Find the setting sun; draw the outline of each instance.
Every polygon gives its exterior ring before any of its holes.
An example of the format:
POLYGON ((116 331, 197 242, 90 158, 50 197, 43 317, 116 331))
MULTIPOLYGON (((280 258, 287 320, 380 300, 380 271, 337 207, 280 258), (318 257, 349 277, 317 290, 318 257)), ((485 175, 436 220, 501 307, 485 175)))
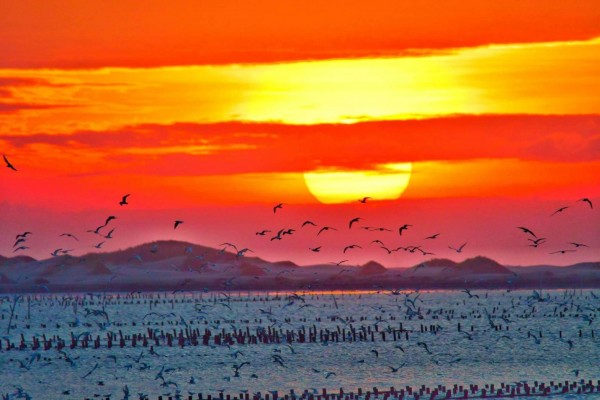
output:
POLYGON ((412 163, 400 163, 396 164, 384 165, 381 169, 356 171, 317 171, 304 173, 304 178, 309 191, 322 203, 328 204, 352 202, 365 197, 369 197, 374 200, 391 200, 398 199, 406 189, 409 183, 412 167, 412 163))

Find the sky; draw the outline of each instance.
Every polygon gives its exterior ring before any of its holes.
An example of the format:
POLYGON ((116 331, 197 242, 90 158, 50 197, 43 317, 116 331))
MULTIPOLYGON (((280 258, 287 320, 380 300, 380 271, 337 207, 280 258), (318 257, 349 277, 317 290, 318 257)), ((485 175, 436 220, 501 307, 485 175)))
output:
POLYGON ((157 1, 141 6, 138 1, 74 2, 0 0, 0 150, 18 171, 0 166, 0 255, 46 258, 58 247, 79 255, 94 251, 111 251, 154 240, 185 240, 213 247, 229 241, 267 260, 290 260, 302 264, 340 262, 356 265, 373 259, 389 267, 408 267, 435 257, 459 260, 484 254, 508 265, 569 264, 600 259, 600 7, 597 1, 498 2, 462 1, 346 1, 343 5, 318 1, 199 2, 157 1), (101 226, 110 214, 118 218, 100 233, 115 229, 112 240, 85 231, 101 226), (389 254, 371 241, 379 239, 389 248, 420 246, 428 255, 402 250, 389 254), (24 250, 13 251, 16 234, 32 231, 24 250), (525 225, 546 242, 531 248, 533 238, 516 227, 525 225), (296 232, 279 240, 270 240, 280 229, 295 228, 296 232), (344 254, 341 250, 350 243, 362 246, 344 254), (118 205, 124 194, 130 194, 127 206, 118 205), (449 249, 467 243, 462 253, 449 249), (337 229, 318 234, 323 225, 337 229), (319 226, 300 227, 307 219, 319 226), (350 219, 363 218, 349 229, 350 219), (273 231, 262 237, 255 233, 262 230, 273 231), (173 221, 185 221, 175 231, 173 221), (399 226, 412 225, 400 235, 399 226), (365 227, 391 229, 371 231, 365 227))

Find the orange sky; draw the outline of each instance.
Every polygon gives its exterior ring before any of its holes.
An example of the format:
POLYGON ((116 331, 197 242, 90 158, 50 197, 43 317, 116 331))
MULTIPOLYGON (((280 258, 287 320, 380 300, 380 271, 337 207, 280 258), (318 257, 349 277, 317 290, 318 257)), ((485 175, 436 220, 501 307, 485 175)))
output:
MULTIPOLYGON (((380 220, 400 206, 407 220, 421 220, 424 204, 434 204, 440 226, 431 226, 432 231, 463 224, 454 234, 465 237, 476 227, 463 219, 474 204, 494 204, 485 233, 471 255, 492 254, 502 261, 517 263, 550 262, 560 264, 599 258, 600 222, 595 209, 578 223, 579 231, 562 227, 576 237, 555 237, 558 248, 573 240, 589 242, 590 248, 559 259, 548 254, 552 247, 539 252, 515 251, 511 230, 495 235, 492 231, 516 215, 540 214, 533 223, 560 236, 555 220, 547 218, 554 208, 587 197, 600 203, 600 17, 597 1, 561 2, 397 1, 345 2, 343 6, 315 1, 291 2, 156 2, 110 1, 101 3, 40 1, 0 2, 0 148, 20 171, 0 170, 0 202, 8 212, 1 213, 0 254, 12 254, 12 237, 22 230, 37 230, 53 237, 62 231, 61 220, 106 212, 138 212, 129 233, 106 244, 109 250, 141 242, 145 238, 171 238, 174 232, 164 231, 149 214, 186 212, 194 229, 219 232, 219 220, 208 217, 234 206, 247 219, 231 221, 231 230, 248 229, 240 238, 255 247, 259 256, 310 262, 326 262, 300 250, 311 238, 297 239, 303 245, 285 252, 256 240, 252 227, 263 224, 258 212, 282 201, 310 213, 316 220, 352 207, 322 205, 304 173, 353 172, 374 178, 345 185, 340 181, 325 181, 343 201, 344 191, 375 192, 375 180, 392 174, 396 165, 410 165, 412 170, 405 193, 398 200, 373 203, 369 218, 380 220), (132 193, 132 206, 125 210, 114 205, 124 193, 132 193)), ((60 244, 52 240, 42 241, 28 253, 42 258, 60 244)), ((190 236, 181 237, 213 246, 227 239, 213 234, 190 236)), ((355 261, 375 258, 389 265, 409 265, 413 260, 382 260, 374 251, 367 251, 355 261)), ((89 237, 78 253, 85 253, 96 237, 89 237)), ((68 226, 77 232, 91 228, 68 226)), ((428 217, 423 224, 436 224, 428 217)))

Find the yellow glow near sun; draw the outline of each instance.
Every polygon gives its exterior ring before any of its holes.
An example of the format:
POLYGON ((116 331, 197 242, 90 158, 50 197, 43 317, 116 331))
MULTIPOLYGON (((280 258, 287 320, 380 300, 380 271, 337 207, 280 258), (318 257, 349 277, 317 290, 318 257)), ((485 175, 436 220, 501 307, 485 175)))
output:
POLYGON ((348 171, 316 171, 304 173, 304 180, 310 192, 322 203, 329 204, 353 202, 364 197, 370 197, 374 200, 393 200, 399 198, 408 186, 412 170, 412 163, 383 164, 380 169, 372 170, 348 171))

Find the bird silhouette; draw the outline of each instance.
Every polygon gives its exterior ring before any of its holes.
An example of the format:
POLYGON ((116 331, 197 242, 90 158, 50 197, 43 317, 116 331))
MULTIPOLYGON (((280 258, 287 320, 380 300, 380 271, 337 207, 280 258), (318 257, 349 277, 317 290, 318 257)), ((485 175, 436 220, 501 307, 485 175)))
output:
POLYGON ((357 217, 350 220, 349 225, 349 229, 351 229, 353 224, 362 220, 362 218, 358 217, 357 217))
POLYGON ((399 235, 401 236, 403 232, 404 231, 408 229, 408 228, 412 226, 413 225, 407 224, 402 225, 399 229, 399 235))
POLYGON ((28 246, 21 246, 17 247, 17 248, 13 250, 13 253, 18 251, 30 249, 28 246))
POLYGON ((9 161, 6 156, 7 155, 3 155, 3 158, 6 164, 6 167, 15 171, 17 171, 17 170, 9 161))
POLYGON ((419 247, 415 247, 415 251, 416 250, 422 253, 423 256, 431 255, 435 255, 435 253, 426 251, 422 249, 419 247))
POLYGON ((19 239, 20 238, 25 238, 29 235, 33 233, 31 232, 27 231, 21 234, 16 235, 15 240, 19 239))
POLYGON ((576 247, 576 248, 581 247, 589 247, 588 245, 581 243, 573 242, 568 243, 570 244, 576 247))
POLYGON ((277 204, 277 205, 273 207, 273 212, 276 213, 278 209, 282 209, 284 204, 286 203, 281 203, 277 204))
POLYGON ((327 226, 323 226, 325 227, 321 228, 317 234, 317 236, 321 234, 322 232, 330 230, 334 230, 337 231, 337 229, 327 226))
POLYGON ((174 223, 174 229, 178 229, 176 228, 181 224, 185 222, 181 220, 180 220, 176 220, 174 223))
POLYGON ((313 248, 309 248, 309 250, 311 250, 313 252, 320 252, 321 250, 321 246, 320 246, 313 248))
POLYGON ((591 209, 593 209, 593 205, 591 200, 588 198, 581 198, 583 199, 579 199, 578 201, 585 202, 589 205, 591 209))
POLYGON ((236 257, 240 257, 244 256, 246 252, 250 252, 254 253, 255 252, 248 248, 244 248, 242 249, 237 251, 236 256, 236 257))
POLYGON ((107 225, 101 225, 94 229, 87 230, 87 232, 97 234, 101 234, 99 233, 101 229, 105 227, 107 225))
POLYGON ((529 238, 526 240, 530 241, 536 246, 543 243, 545 240, 546 242, 546 238, 541 238, 533 239, 529 238))
POLYGON ((315 223, 309 220, 307 220, 300 226, 303 227, 307 225, 318 226, 315 223))
POLYGON ((372 227, 366 226, 368 227, 362 227, 362 229, 370 231, 386 232, 390 232, 393 230, 387 229, 389 228, 379 227, 372 227))
POLYGON ((558 209, 553 213, 549 216, 553 216, 559 213, 565 212, 563 211, 569 208, 568 206, 563 206, 565 207, 562 207, 558 209))
POLYGON ((130 195, 131 194, 127 194, 123 196, 121 201, 119 203, 120 206, 128 205, 129 203, 128 204, 127 200, 130 195))
POLYGON ((265 236, 265 234, 271 232, 271 230, 264 230, 256 232, 256 235, 263 236, 265 236))
POLYGON ((466 246, 467 242, 465 242, 465 243, 461 245, 461 246, 457 248, 451 246, 447 246, 451 249, 457 252, 458 253, 462 253, 463 248, 466 246))
POLYGON ((348 260, 342 260, 338 262, 330 262, 330 264, 338 266, 340 266, 344 263, 350 261, 348 260))
POLYGON ((576 252, 576 250, 559 250, 557 251, 552 252, 549 254, 564 254, 568 252, 576 252))
POLYGON ((94 247, 98 249, 100 249, 105 242, 103 242, 105 241, 101 242, 93 246, 94 247))
POLYGON ((426 239, 436 239, 440 234, 441 233, 437 233, 435 234, 434 234, 425 238, 426 239))
POLYGON ((58 236, 64 237, 68 237, 72 238, 77 241, 79 241, 79 240, 75 235, 68 233, 64 233, 58 236))
POLYGON ((405 363, 403 363, 403 364, 399 366, 396 368, 392 367, 394 366, 389 366, 390 369, 392 373, 396 373, 397 372, 403 367, 407 364, 405 363))
POLYGON ((361 248, 362 250, 362 247, 358 245, 352 244, 347 246, 343 249, 343 253, 347 253, 345 252, 351 249, 357 248, 361 248))
POLYGON ((367 200, 372 198, 370 197, 363 197, 363 198, 358 200, 358 202, 363 203, 361 204, 366 204, 367 200))
POLYGON ((537 238, 537 236, 529 229, 525 227, 517 227, 517 229, 519 229, 523 231, 523 232, 531 235, 535 238, 537 238))
POLYGON ((107 226, 110 222, 111 221, 117 219, 115 216, 108 216, 106 220, 104 226, 107 226))
POLYGON ((51 256, 56 257, 60 254, 57 253, 60 253, 62 249, 63 248, 59 248, 55 250, 51 253, 50 252, 51 256))

